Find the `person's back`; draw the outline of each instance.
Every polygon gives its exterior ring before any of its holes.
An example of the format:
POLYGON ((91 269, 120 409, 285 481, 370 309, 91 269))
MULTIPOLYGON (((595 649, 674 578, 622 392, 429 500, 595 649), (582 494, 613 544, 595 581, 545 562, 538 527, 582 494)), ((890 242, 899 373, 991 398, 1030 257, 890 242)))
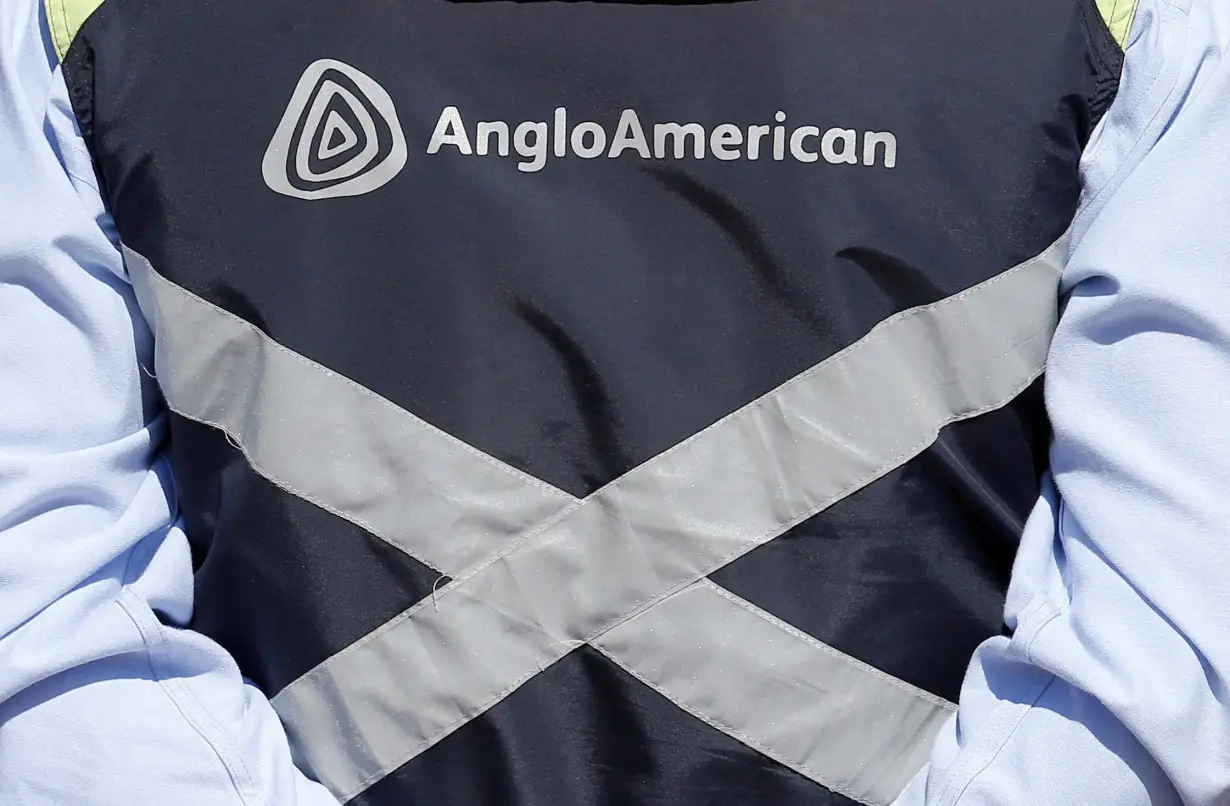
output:
MULTIPOLYGON (((410 2, 372 5, 55 0, 46 13, 68 96, 155 347, 143 370, 165 399, 175 488, 196 577, 192 617, 149 601, 152 611, 215 642, 273 705, 299 769, 341 801, 377 806, 735 805, 816 806, 856 802, 888 806, 925 765, 952 712, 974 649, 1004 631, 1004 601, 1021 531, 1039 496, 1049 433, 1040 387, 1081 190, 1081 154, 1116 91, 1123 54, 1093 0, 863 2, 823 8, 813 0, 710 3, 410 2)), ((176 702, 214 747, 209 705, 185 686, 176 702)))

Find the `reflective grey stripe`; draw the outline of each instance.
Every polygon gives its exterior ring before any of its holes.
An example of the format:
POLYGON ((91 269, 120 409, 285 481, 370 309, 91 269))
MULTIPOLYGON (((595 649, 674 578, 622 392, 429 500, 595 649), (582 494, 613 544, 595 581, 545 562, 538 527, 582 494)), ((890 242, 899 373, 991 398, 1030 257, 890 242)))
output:
POLYGON ((238 444, 255 470, 280 487, 374 533, 436 569, 455 576, 479 564, 575 499, 486 455, 349 380, 278 344, 252 325, 163 279, 140 254, 125 248, 126 264, 140 303, 156 334, 155 372, 170 408, 183 416, 223 429, 238 444))
POLYGON ((563 655, 903 464, 930 444, 944 425, 997 408, 1012 399, 1041 373, 1057 315, 1056 292, 1067 241, 1063 240, 1038 257, 953 297, 891 317, 857 343, 572 506, 505 552, 328 660, 283 691, 274 702, 293 733, 302 738, 301 759, 344 800, 351 797, 487 709, 563 655))
POLYGON ((949 703, 870 667, 798 631, 704 579, 607 632, 593 645, 643 682, 699 718, 834 791, 866 804, 888 806, 927 760, 935 736, 954 709, 949 703))

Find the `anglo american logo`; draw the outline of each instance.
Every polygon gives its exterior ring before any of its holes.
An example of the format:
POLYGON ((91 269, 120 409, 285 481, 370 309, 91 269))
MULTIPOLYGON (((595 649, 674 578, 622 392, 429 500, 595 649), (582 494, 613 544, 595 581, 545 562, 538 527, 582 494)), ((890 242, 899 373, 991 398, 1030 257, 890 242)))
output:
MULTIPOLYGON (((566 107, 557 107, 550 120, 474 120, 471 124, 458 106, 446 106, 439 114, 425 146, 425 155, 516 160, 517 170, 530 174, 546 169, 553 158, 601 159, 755 161, 768 160, 892 169, 898 162, 897 136, 887 131, 865 131, 837 126, 822 128, 809 120, 798 126, 784 111, 777 111, 772 122, 722 123, 708 127, 698 122, 648 121, 630 107, 606 123, 590 120, 574 121, 566 107)), ((387 184, 404 168, 408 157, 408 145, 391 97, 373 79, 350 65, 324 58, 309 65, 300 78, 263 158, 262 175, 269 188, 288 197, 315 199, 361 195, 387 184)))
POLYGON ((389 183, 404 167, 408 156, 406 140, 391 97, 378 83, 357 69, 338 60, 324 59, 313 62, 302 74, 261 162, 265 184, 277 193, 302 199, 317 199, 362 195, 389 183))
POLYGON ((550 158, 573 156, 585 159, 633 157, 648 160, 714 159, 724 161, 772 159, 779 162, 788 158, 800 162, 895 167, 897 159, 897 139, 891 132, 859 132, 853 129, 834 127, 823 130, 813 125, 787 126, 787 113, 778 110, 774 125, 721 123, 709 129, 699 123, 661 122, 646 124, 635 109, 624 109, 612 131, 599 122, 585 121, 570 125, 567 108, 556 108, 552 121, 525 121, 514 124, 504 121, 477 121, 470 129, 457 106, 442 109, 425 151, 429 156, 451 149, 456 155, 518 157, 518 169, 526 173, 544 170, 550 158))

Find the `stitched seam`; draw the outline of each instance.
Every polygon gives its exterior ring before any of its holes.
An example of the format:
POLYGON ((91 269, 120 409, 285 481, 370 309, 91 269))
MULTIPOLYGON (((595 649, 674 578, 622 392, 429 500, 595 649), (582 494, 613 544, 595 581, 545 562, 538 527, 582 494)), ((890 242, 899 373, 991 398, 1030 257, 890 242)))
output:
MULTIPOLYGON (((82 157, 93 166, 93 157, 88 148, 78 139, 68 141, 57 140, 57 145, 67 150, 74 152, 77 156, 82 157)), ((70 177, 85 184, 101 196, 101 190, 95 176, 87 177, 83 176, 73 168, 63 165, 64 172, 70 177)), ((65 76, 61 67, 61 79, 67 81, 65 76)), ((72 121, 76 124, 75 113, 72 121)))
MULTIPOLYGON (((955 804, 965 793, 977 777, 990 766, 1029 712, 1056 680, 1054 674, 1048 674, 1047 680, 1026 703, 1000 701, 988 716, 981 736, 975 740, 966 757, 954 766, 936 798, 938 804, 955 804), (948 794, 955 786, 959 788, 951 800, 946 800, 948 794)), ((1023 648, 1023 654, 1028 661, 1030 648, 1038 632, 1058 614, 1054 610, 1037 626, 1023 648)), ((1044 599, 1031 611, 1030 618, 1048 605, 1044 599)))
POLYGON ((1027 638, 1022 649, 1023 655, 1030 663, 1034 663, 1033 648, 1041 633, 1061 615, 1066 609, 1049 600, 1045 600, 1036 612, 1031 615, 1031 621, 1034 616, 1038 616, 1038 623, 1030 626, 1027 632, 1027 638), (1045 609, 1050 609, 1045 614, 1039 615, 1045 609))
POLYGON ((1015 702, 1000 701, 988 716, 981 731, 980 737, 961 760, 952 767, 936 797, 934 802, 940 806, 954 806, 980 772, 986 769, 1015 729, 1027 711, 1049 685, 1049 680, 1030 701, 1030 705, 1024 706, 1015 702))
POLYGON ((96 193, 101 194, 101 190, 96 180, 80 175, 80 173, 72 169, 65 167, 64 171, 66 175, 86 185, 88 188, 96 193))
POLYGON ((1048 606, 1053 606, 1047 596, 1040 594, 1035 597, 1030 602, 1017 617, 1017 628, 1014 632, 1013 639, 1017 636, 1030 633, 1033 618, 1039 611, 1048 606))
MULTIPOLYGON (((959 777, 965 779, 956 793, 948 803, 955 804, 961 799, 981 774, 985 772, 1001 754, 1007 743, 1036 704, 1056 682, 1055 675, 1050 675, 1046 683, 1040 686, 1035 696, 1026 704, 1006 704, 998 707, 997 712, 1003 708, 1002 725, 996 725, 995 742, 988 742, 992 747, 980 757, 969 758, 961 767, 959 777)), ((948 791, 957 778, 955 773, 936 802, 944 803, 948 791)))
POLYGON ((245 803, 269 806, 252 783, 252 777, 242 758, 225 733, 201 706, 187 686, 176 680, 163 677, 158 670, 165 648, 161 625, 154 619, 147 619, 144 614, 149 609, 129 587, 125 584, 116 600, 138 631, 146 648, 147 661, 151 675, 185 722, 212 751, 225 770, 237 794, 245 803))
POLYGON ((1124 32, 1124 40, 1123 47, 1126 48, 1127 44, 1131 37, 1136 18, 1139 8, 1140 0, 1134 0, 1131 10, 1127 26, 1124 32))

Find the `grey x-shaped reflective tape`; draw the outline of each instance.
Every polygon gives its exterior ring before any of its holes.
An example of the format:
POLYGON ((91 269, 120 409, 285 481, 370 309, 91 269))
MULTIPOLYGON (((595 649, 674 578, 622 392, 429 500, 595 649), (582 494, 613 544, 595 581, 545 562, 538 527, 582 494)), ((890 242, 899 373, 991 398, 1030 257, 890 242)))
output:
POLYGON ((944 424, 1002 406, 1040 374, 1056 316, 1056 291, 1065 244, 1062 240, 1041 255, 959 295, 891 317, 862 340, 580 502, 488 458, 346 380, 280 347, 246 324, 165 281, 135 253, 128 254, 135 285, 158 334, 158 371, 172 409, 227 430, 243 447, 254 467, 289 490, 359 523, 438 568, 461 571, 449 586, 309 672, 275 698, 304 764, 346 800, 468 721, 576 646, 588 642, 703 719, 845 795, 870 803, 887 803, 922 764, 929 741, 947 713, 947 705, 776 623, 755 609, 696 580, 903 463, 929 445, 944 424), (687 684, 718 657, 716 651, 747 660, 722 664, 760 679, 813 680, 815 735, 763 726, 752 733, 755 716, 740 699, 746 679, 712 680, 703 691, 687 684), (692 641, 652 647, 663 615, 686 608, 695 623, 709 625, 692 641), (833 734, 833 713, 861 713, 869 718, 843 723, 858 732, 822 747, 814 737, 833 734), (321 453, 323 472, 305 454, 324 429, 350 451, 321 453), (765 660, 764 643, 796 646, 796 669, 765 660), (851 671, 840 688, 831 686, 835 665, 819 663, 804 645, 851 671), (412 504, 389 490, 425 493, 426 518, 412 504), (871 705, 904 696, 914 705, 877 713, 871 705), (724 629, 735 623, 760 625, 732 642, 724 629), (305 388, 320 404, 295 415, 285 407, 303 404, 305 388), (691 611, 703 600, 722 618, 697 618, 691 611), (460 552, 447 546, 453 529, 462 537, 460 552))

